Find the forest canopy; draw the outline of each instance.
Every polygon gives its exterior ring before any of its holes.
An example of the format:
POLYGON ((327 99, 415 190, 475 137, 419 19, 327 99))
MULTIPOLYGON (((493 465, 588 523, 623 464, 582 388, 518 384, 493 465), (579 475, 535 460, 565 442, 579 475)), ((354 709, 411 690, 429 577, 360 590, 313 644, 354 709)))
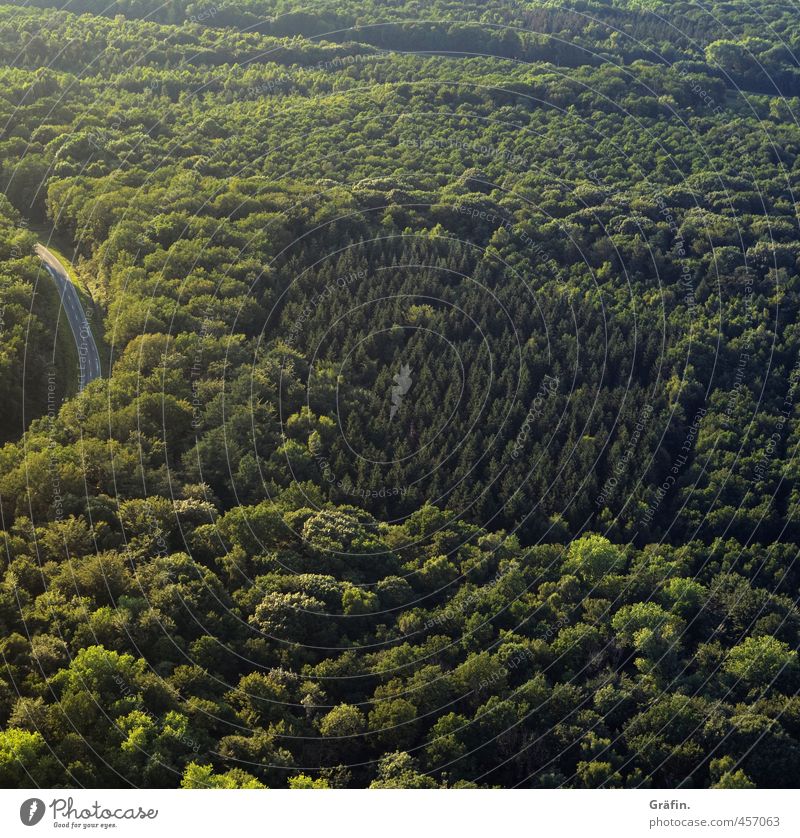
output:
POLYGON ((794 190, 800 179, 800 28, 795 11, 780 2, 435 2, 246 0, 232 4, 181 0, 29 0, 0 4, 0 539, 0 786, 242 788, 785 787, 800 773, 798 504, 800 247, 794 190), (102 355, 103 375, 78 391, 77 355, 54 284, 35 255, 37 242, 58 249, 78 289, 102 355))

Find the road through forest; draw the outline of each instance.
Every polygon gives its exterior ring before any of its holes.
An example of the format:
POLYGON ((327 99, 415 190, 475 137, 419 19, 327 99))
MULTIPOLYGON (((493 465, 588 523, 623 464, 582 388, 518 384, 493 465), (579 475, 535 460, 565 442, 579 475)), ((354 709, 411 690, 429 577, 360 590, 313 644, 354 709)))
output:
POLYGON ((37 254, 57 286, 62 305, 70 325, 78 352, 79 364, 79 388, 82 390, 86 384, 101 376, 101 370, 99 353, 86 316, 81 304, 77 291, 64 267, 55 255, 39 243, 36 247, 37 254))

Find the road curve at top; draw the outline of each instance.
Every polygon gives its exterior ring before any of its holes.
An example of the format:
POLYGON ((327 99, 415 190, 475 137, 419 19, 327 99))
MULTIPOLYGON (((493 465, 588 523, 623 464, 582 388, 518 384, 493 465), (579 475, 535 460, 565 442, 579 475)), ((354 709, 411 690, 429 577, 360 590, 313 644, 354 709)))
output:
POLYGON ((99 353, 87 319, 75 287, 71 281, 66 270, 55 255, 41 244, 36 244, 36 252, 59 290, 60 299, 70 325, 78 352, 79 364, 79 389, 82 390, 86 384, 101 376, 101 370, 99 353))

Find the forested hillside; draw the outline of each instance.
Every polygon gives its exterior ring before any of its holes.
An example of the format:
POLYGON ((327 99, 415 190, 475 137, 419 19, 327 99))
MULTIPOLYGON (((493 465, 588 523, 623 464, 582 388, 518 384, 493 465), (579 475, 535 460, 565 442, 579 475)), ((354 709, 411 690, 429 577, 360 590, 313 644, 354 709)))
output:
POLYGON ((39 0, 0 5, 0 190, 0 545, 0 786, 422 787, 791 787, 800 769, 798 504, 800 247, 795 189, 800 178, 800 20, 787 2, 435 2, 250 0, 235 2, 39 0), (74 273, 102 312, 103 377, 76 394, 75 360, 52 284, 33 253, 51 235, 71 246, 74 273))

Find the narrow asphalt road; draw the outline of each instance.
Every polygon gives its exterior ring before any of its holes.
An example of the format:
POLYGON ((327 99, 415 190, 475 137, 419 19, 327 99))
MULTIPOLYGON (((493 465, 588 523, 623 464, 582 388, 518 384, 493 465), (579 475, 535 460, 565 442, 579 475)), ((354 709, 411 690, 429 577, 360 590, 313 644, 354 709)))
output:
POLYGON ((37 244, 36 252, 58 288, 61 301, 73 334, 78 353, 80 373, 79 388, 82 390, 86 384, 101 376, 101 370, 99 353, 87 319, 76 290, 65 269, 54 254, 41 244, 37 244))

